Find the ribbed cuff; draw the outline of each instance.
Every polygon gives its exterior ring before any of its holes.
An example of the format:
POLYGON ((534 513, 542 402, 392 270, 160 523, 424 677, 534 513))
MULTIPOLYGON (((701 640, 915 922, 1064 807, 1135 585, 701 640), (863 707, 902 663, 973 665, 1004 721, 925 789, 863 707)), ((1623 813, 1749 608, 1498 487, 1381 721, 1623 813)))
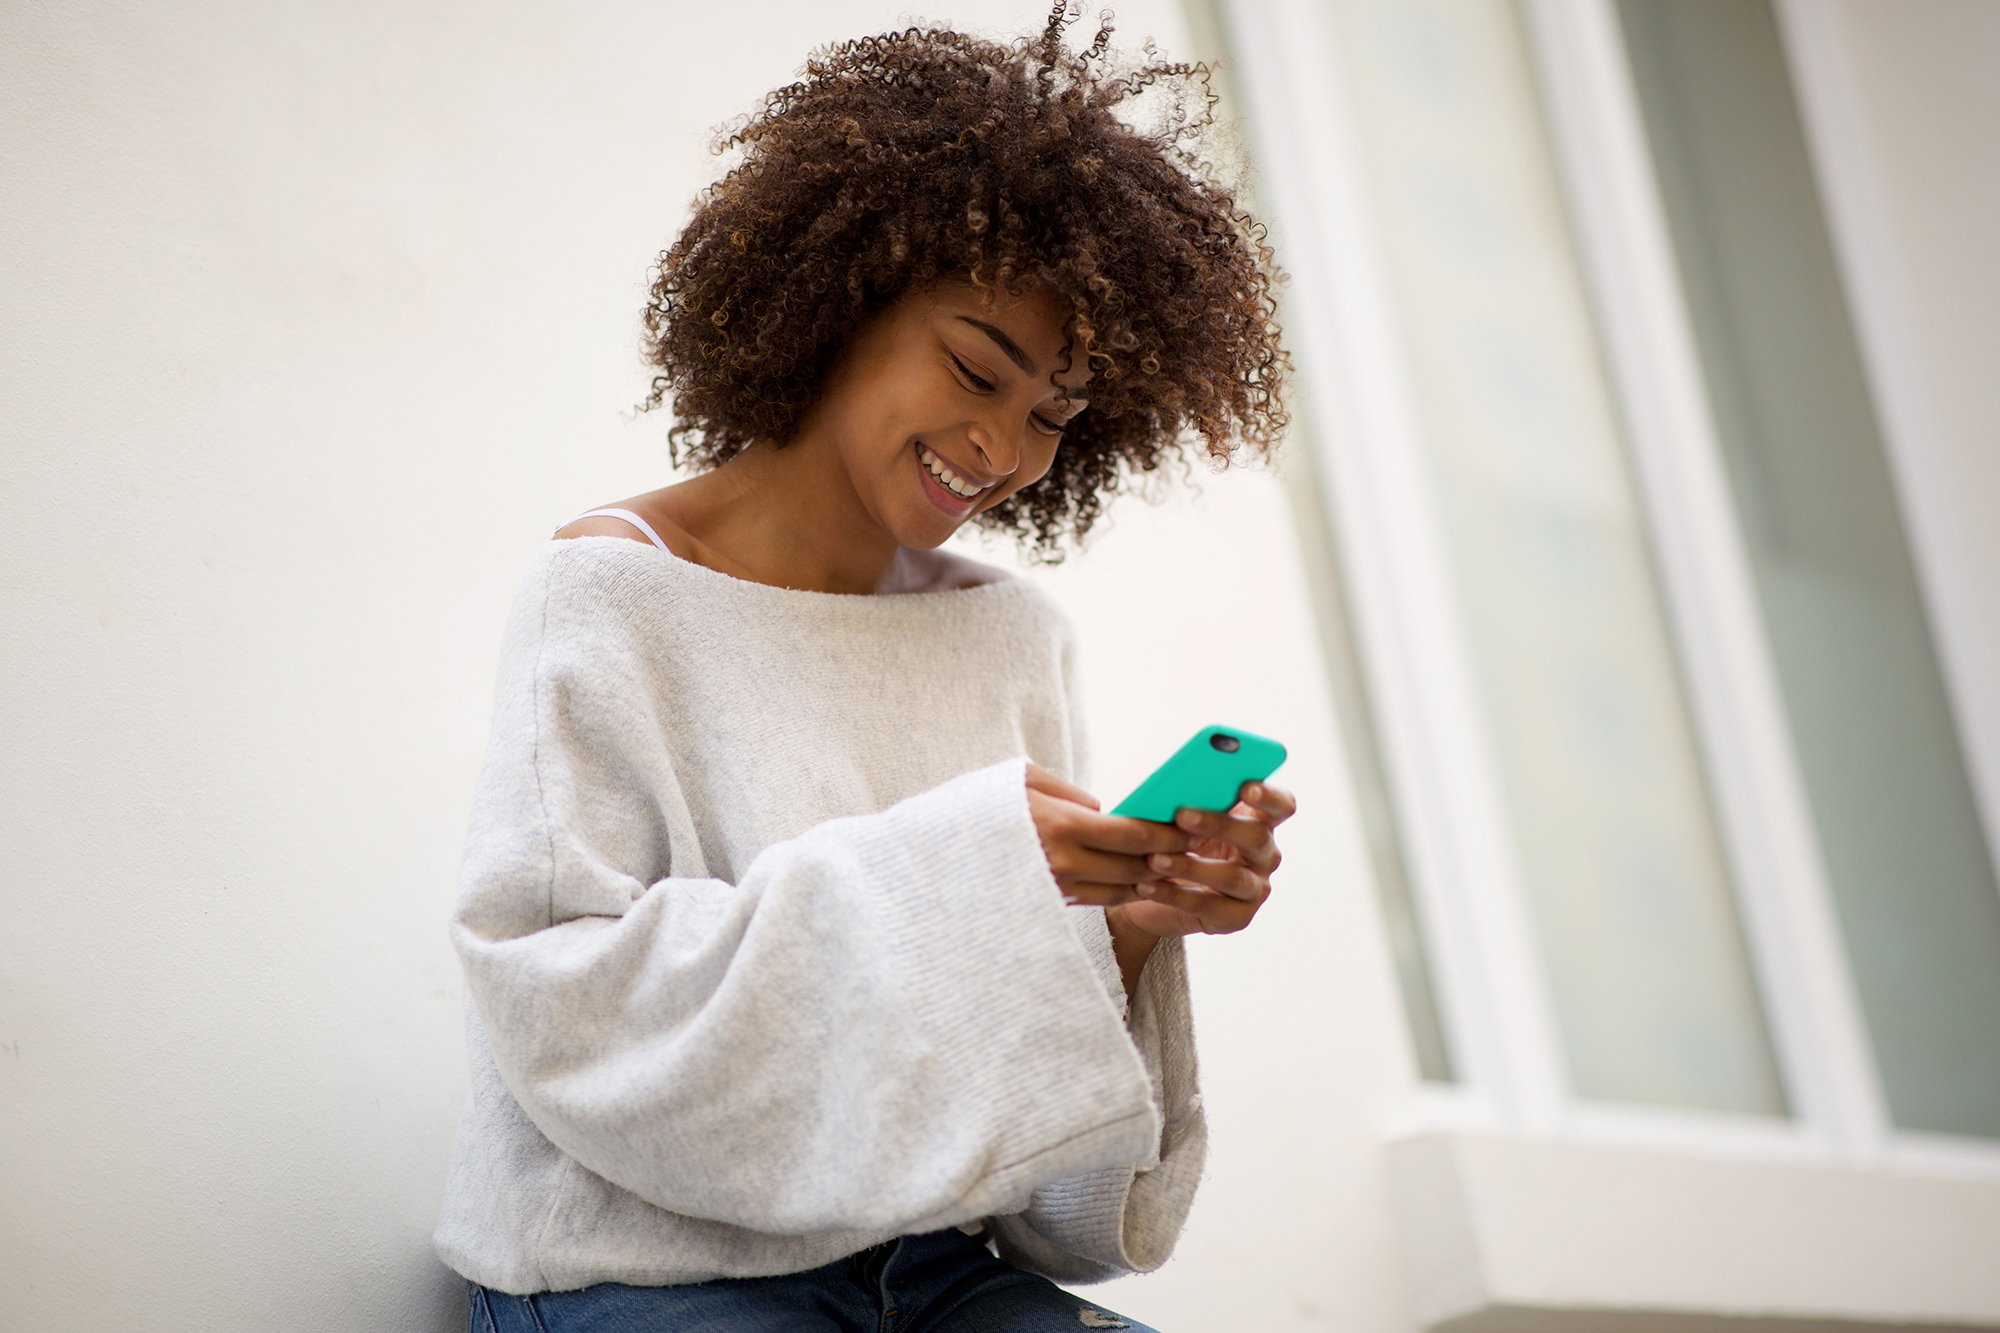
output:
POLYGON ((1092 1280, 1118 1271, 1143 1272, 1159 1268, 1170 1256, 1186 1218, 1205 1162, 1206 1126, 1198 1091, 1183 941, 1177 938, 1161 940, 1146 963, 1130 1010, 1130 1038, 1147 1072, 1164 1128, 1151 1153, 1135 1167, 1111 1168, 1064 1178, 1036 1190, 1023 1221, 1039 1236, 1067 1255, 1089 1261, 1087 1266, 1057 1258, 1061 1280, 1092 1280))
POLYGON ((897 805, 864 854, 885 859, 880 880, 905 895, 889 909, 888 953, 908 975, 917 1012, 924 1015, 923 1046, 969 1071, 981 1086, 967 1091, 964 1101, 989 1105, 995 1130, 985 1171, 950 1209, 911 1225, 910 1230, 947 1225, 1014 1208, 1042 1182, 1146 1160, 1159 1140, 1161 1126, 1147 1070, 1070 923, 1027 805, 1024 761, 1015 759, 975 771, 897 805), (910 894, 910 886, 938 882, 938 892, 910 894), (958 845, 936 846, 939 829, 958 845), (925 829, 926 838, 903 837, 903 830, 925 829))

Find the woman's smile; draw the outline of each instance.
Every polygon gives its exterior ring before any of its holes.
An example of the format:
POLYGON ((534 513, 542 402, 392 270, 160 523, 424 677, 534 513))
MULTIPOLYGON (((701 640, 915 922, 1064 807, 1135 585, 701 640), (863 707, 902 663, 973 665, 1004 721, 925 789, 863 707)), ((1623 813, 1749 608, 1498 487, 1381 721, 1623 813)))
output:
POLYGON ((963 517, 971 512, 979 496, 993 484, 972 481, 950 466, 942 457, 919 440, 915 445, 926 493, 933 503, 953 517, 963 517))

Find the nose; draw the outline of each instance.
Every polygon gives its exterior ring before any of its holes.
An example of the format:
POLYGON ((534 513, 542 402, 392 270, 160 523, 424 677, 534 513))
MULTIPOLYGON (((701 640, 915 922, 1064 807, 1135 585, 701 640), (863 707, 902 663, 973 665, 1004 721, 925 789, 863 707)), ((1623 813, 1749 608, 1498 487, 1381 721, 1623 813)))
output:
POLYGON ((979 420, 971 424, 968 431, 969 442, 980 457, 981 465, 998 479, 1005 479, 1019 468, 1022 452, 1019 441, 994 422, 979 420))

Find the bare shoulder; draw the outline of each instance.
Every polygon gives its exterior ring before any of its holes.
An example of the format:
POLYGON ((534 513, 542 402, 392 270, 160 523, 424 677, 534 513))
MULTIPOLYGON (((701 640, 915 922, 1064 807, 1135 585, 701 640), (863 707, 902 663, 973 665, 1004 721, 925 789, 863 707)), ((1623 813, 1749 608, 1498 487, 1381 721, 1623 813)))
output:
POLYGON ((598 536, 622 538, 650 546, 655 544, 648 528, 673 552, 684 557, 693 543, 692 539, 656 500, 659 493, 655 493, 602 506, 601 510, 618 510, 633 517, 624 517, 595 510, 559 528, 553 536, 559 540, 598 536))

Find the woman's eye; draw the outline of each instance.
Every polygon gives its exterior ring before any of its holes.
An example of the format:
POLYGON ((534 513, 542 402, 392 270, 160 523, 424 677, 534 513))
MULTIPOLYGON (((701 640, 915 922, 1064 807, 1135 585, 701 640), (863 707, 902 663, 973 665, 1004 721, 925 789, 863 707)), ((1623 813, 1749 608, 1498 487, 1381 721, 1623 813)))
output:
POLYGON ((1031 419, 1037 429, 1043 434, 1053 436, 1060 436, 1064 429, 1064 424, 1050 421, 1038 415, 1031 415, 1031 419))
POLYGON ((962 376, 968 381, 973 388, 981 392, 991 392, 996 387, 990 382, 976 374, 961 360, 954 354, 948 353, 954 365, 962 376))

